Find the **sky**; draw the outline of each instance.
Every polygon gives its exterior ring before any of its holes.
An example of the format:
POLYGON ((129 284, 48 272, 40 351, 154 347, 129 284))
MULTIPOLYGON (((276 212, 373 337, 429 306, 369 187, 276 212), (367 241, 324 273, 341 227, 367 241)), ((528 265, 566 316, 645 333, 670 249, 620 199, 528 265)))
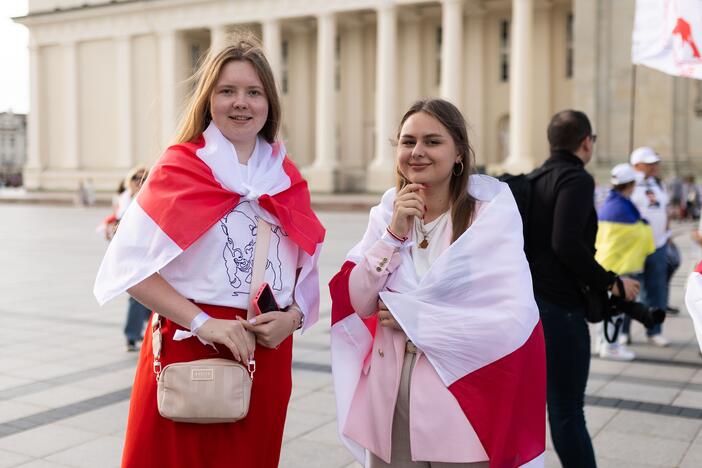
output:
POLYGON ((27 14, 27 0, 0 0, 0 113, 11 109, 18 113, 26 113, 29 109, 29 85, 28 42, 28 33, 25 27, 15 23, 10 18, 14 16, 21 16, 27 14))

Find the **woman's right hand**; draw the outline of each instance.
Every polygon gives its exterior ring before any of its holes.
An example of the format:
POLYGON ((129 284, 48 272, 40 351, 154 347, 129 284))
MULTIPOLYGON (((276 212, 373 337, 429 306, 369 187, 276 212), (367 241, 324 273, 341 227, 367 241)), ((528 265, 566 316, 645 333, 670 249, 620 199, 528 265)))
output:
POLYGON ((415 217, 422 218, 426 210, 425 203, 418 190, 424 189, 424 185, 411 183, 402 188, 398 193, 394 202, 393 211, 391 222, 389 227, 392 232, 398 236, 407 237, 412 226, 415 217))
POLYGON ((253 359, 256 342, 255 335, 245 329, 239 321, 235 320, 226 320, 210 318, 195 332, 199 337, 207 341, 224 345, 228 347, 236 360, 245 364, 253 359))

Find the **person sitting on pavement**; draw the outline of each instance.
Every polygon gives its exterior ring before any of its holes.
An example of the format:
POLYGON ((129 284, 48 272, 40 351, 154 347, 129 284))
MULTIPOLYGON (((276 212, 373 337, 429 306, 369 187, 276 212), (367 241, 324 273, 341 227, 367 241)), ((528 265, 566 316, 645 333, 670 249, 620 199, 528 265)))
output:
POLYGON ((436 99, 414 103, 403 117, 398 130, 396 152, 397 186, 384 193, 380 204, 371 209, 367 231, 330 284, 332 300, 332 362, 340 435, 360 463, 368 459, 366 467, 432 467, 543 466, 545 443, 545 358, 543 337, 525 255, 519 211, 508 185, 488 176, 472 175, 473 157, 464 118, 454 104, 436 99))
MULTIPOLYGON (((595 244, 596 250, 595 258, 602 267, 624 277, 642 273, 646 257, 655 251, 653 232, 650 226, 642 220, 640 213, 630 199, 636 183, 636 171, 627 163, 616 165, 611 172, 611 181, 612 187, 605 201, 598 209, 598 230, 595 244)), ((613 317, 613 323, 600 324, 600 335, 598 345, 598 353, 601 358, 613 360, 630 361, 635 358, 635 353, 623 344, 616 342, 616 333, 622 318, 613 317), (610 343, 605 336, 610 335, 614 341, 610 343), (606 326, 608 333, 604 334, 606 326)))

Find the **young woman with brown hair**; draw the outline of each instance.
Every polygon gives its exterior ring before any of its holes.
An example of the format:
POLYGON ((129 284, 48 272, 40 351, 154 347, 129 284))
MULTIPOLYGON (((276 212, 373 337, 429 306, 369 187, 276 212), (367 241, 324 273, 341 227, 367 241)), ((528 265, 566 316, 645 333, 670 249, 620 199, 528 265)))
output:
POLYGON ((368 227, 363 239, 349 252, 346 263, 330 283, 332 298, 332 363, 341 437, 359 460, 371 468, 529 466, 542 466, 545 443, 545 362, 543 338, 523 247, 521 219, 508 185, 489 177, 472 174, 472 151, 464 118, 456 107, 447 101, 435 99, 415 103, 405 114, 398 129, 396 151, 397 185, 384 194, 379 205, 371 209, 368 227))

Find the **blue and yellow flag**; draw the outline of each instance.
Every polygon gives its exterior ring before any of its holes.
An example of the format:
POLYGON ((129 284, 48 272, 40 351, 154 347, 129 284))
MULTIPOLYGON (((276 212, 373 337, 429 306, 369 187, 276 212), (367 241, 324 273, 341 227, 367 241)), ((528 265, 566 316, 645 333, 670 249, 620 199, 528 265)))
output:
POLYGON ((598 212, 598 230, 596 240, 596 253, 595 258, 602 267, 621 275, 635 273, 642 271, 646 257, 655 251, 654 237, 651 227, 642 219, 638 210, 632 202, 616 191, 612 190, 598 212))

